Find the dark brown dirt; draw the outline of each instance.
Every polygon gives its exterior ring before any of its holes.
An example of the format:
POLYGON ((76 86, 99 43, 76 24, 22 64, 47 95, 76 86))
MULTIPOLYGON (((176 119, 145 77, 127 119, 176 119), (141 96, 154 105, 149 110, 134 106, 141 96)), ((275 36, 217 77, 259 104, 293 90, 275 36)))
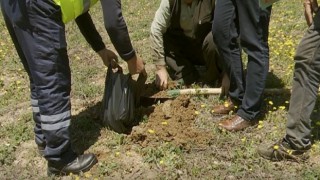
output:
MULTIPOLYGON (((143 90, 141 91, 141 95, 142 97, 153 98, 168 98, 167 92, 165 91, 161 91, 156 87, 154 83, 147 83, 146 85, 145 83, 143 90)), ((169 81, 168 84, 168 90, 175 89, 179 88, 177 83, 173 82, 174 81, 169 81)))
POLYGON ((206 132, 202 129, 198 129, 194 124, 196 116, 195 111, 196 111, 196 107, 195 103, 191 100, 189 96, 180 96, 174 99, 165 101, 165 102, 154 106, 154 109, 148 117, 148 121, 139 125, 139 126, 133 128, 132 132, 129 136, 129 138, 133 143, 137 143, 144 147, 149 146, 156 146, 164 142, 170 142, 181 148, 185 150, 190 150, 190 148, 200 148, 208 146, 212 138, 210 133, 206 132))

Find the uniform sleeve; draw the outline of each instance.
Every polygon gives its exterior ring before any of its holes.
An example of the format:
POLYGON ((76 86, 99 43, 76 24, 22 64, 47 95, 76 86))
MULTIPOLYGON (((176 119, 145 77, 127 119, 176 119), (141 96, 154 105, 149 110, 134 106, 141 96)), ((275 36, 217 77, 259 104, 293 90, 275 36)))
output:
POLYGON ((132 46, 127 27, 126 23, 122 14, 121 5, 121 1, 119 0, 100 0, 103 12, 103 15, 105 27, 112 42, 120 57, 126 61, 132 58, 135 54, 135 52, 132 46))
POLYGON ((150 39, 151 41, 152 55, 153 61, 155 65, 165 65, 164 54, 163 35, 167 30, 170 24, 170 17, 171 19, 170 11, 170 7, 169 0, 162 0, 160 5, 157 11, 156 11, 154 19, 151 25, 150 39))
POLYGON ((75 19, 76 23, 82 34, 95 52, 97 52, 105 48, 105 45, 102 39, 102 38, 96 29, 94 24, 89 13, 87 12, 86 12, 75 19))

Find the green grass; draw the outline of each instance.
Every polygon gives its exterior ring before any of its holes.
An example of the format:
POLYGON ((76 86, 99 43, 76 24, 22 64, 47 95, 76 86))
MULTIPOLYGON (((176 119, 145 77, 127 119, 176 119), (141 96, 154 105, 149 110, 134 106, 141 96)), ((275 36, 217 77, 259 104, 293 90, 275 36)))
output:
MULTIPOLYGON (((214 138, 209 146, 204 149, 194 149, 187 151, 170 143, 161 143, 156 147, 150 146, 144 147, 129 141, 126 136, 117 134, 101 126, 97 122, 104 86, 104 80, 106 69, 98 56, 94 53, 81 35, 73 21, 66 26, 67 34, 68 50, 72 74, 72 94, 73 116, 74 122, 72 128, 73 145, 77 152, 88 151, 98 153, 99 164, 89 173, 80 175, 81 179, 193 179, 319 179, 320 175, 319 167, 320 147, 319 138, 320 120, 319 112, 315 111, 312 117, 315 123, 313 136, 315 140, 311 153, 310 162, 300 164, 288 162, 274 163, 260 158, 256 153, 256 148, 261 144, 273 142, 284 136, 289 95, 269 95, 264 97, 263 111, 265 114, 260 118, 261 122, 257 128, 235 133, 221 132, 210 118, 210 109, 219 101, 217 96, 198 96, 193 98, 199 105, 198 109, 200 113, 195 122, 195 126, 202 129, 210 130, 214 138), (206 104, 206 108, 201 108, 199 104, 206 104)), ((25 142, 33 143, 33 123, 29 106, 29 83, 4 24, 3 19, 0 18, 0 63, 1 69, 0 76, 0 175, 5 179, 46 179, 45 172, 45 161, 37 156, 35 147, 28 150, 34 154, 28 159, 29 165, 19 166, 19 156, 21 145, 25 142), (36 167, 37 162, 43 165, 36 167), (26 169, 20 173, 19 169, 26 169)), ((295 49, 307 27, 304 19, 302 3, 298 0, 282 0, 274 5, 270 27, 270 73, 268 78, 267 87, 291 87, 293 63, 293 56, 295 49)), ((161 0, 152 1, 144 0, 134 1, 122 0, 123 11, 134 47, 139 54, 147 63, 149 76, 149 81, 154 79, 149 38, 150 23, 161 0)), ((109 48, 114 49, 104 28, 100 5, 97 5, 90 11, 98 29, 101 33, 106 44, 109 48)), ((143 114, 143 123, 148 123, 149 117, 143 114)), ((70 179, 76 179, 80 176, 71 175, 70 179)), ((315 109, 319 109, 319 99, 315 109)), ((123 60, 121 64, 125 66, 123 60)))

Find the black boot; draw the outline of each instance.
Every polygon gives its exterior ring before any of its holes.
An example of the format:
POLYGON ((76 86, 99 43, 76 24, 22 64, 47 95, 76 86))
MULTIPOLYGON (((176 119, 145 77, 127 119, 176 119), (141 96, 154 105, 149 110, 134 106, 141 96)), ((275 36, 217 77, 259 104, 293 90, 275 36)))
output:
POLYGON ((55 175, 67 175, 71 173, 75 174, 79 174, 80 172, 84 172, 89 170, 93 165, 97 163, 97 159, 94 154, 85 154, 83 155, 79 155, 76 159, 71 162, 67 164, 60 164, 52 161, 48 161, 48 168, 47 172, 48 176, 55 175))

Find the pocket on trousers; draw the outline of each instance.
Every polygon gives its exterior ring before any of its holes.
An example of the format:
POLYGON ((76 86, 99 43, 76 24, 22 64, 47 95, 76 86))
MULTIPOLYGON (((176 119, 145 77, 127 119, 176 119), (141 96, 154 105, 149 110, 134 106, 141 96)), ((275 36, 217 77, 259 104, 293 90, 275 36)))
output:
POLYGON ((30 0, 26 2, 29 3, 29 8, 33 11, 38 15, 44 18, 48 18, 57 20, 58 21, 62 21, 62 15, 60 6, 56 5, 52 0, 30 0))
POLYGON ((29 10, 28 14, 30 23, 33 28, 33 32, 37 35, 35 35, 36 41, 44 46, 49 45, 46 47, 53 47, 59 49, 66 48, 66 45, 64 24, 62 20, 61 8, 57 5, 51 0, 29 0, 29 10))

